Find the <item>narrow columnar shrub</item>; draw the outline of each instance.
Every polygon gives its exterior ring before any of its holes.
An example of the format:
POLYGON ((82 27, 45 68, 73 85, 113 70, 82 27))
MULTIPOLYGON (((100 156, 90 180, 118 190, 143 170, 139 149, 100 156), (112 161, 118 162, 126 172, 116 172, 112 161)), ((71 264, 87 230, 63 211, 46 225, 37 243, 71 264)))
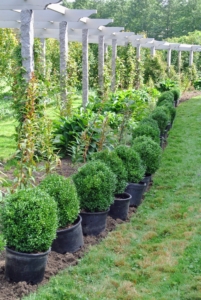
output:
POLYGON ((2 210, 2 230, 8 247, 16 251, 27 253, 34 253, 47 251, 51 245, 56 236, 56 231, 58 227, 57 212, 57 205, 53 198, 46 192, 38 188, 22 190, 8 196, 5 200, 2 210))
POLYGON ((162 150, 160 146, 149 137, 145 136, 141 136, 134 139, 133 142, 132 148, 139 154, 142 160, 146 167, 146 174, 153 174, 159 168, 162 152, 162 150))
POLYGON ((128 179, 127 177, 128 182, 138 183, 143 177, 145 173, 145 166, 144 166, 140 157, 138 153, 133 149, 124 145, 119 145, 119 146, 115 148, 115 151, 120 158, 121 158, 128 173, 128 179))
POLYGON ((115 151, 110 151, 106 149, 99 152, 92 154, 91 157, 92 160, 100 160, 106 164, 112 171, 116 176, 117 178, 117 182, 116 186, 115 193, 120 193, 124 191, 127 184, 127 180, 128 174, 123 162, 118 156, 115 151))
POLYGON ((144 135, 147 136, 151 137, 155 142, 160 143, 160 131, 158 127, 154 127, 150 125, 147 123, 141 123, 133 130, 132 134, 133 138, 144 135))
POLYGON ((58 174, 49 174, 39 185, 40 188, 44 190, 53 197, 57 204, 58 212, 58 222, 59 228, 65 227, 72 223, 77 219, 79 212, 80 208, 79 207, 79 202, 77 193, 76 188, 71 178, 66 178, 58 174))
POLYGON ((82 209, 89 212, 93 212, 104 211, 108 209, 114 200, 114 194, 116 187, 116 176, 106 164, 99 160, 95 161, 91 161, 87 163, 79 169, 77 173, 73 175, 73 179, 75 183, 80 201, 81 210, 82 209))
POLYGON ((164 110, 164 107, 156 107, 153 112, 152 112, 150 116, 152 116, 150 117, 157 121, 159 129, 160 129, 161 134, 163 133, 169 121, 170 117, 167 113, 168 112, 164 110))

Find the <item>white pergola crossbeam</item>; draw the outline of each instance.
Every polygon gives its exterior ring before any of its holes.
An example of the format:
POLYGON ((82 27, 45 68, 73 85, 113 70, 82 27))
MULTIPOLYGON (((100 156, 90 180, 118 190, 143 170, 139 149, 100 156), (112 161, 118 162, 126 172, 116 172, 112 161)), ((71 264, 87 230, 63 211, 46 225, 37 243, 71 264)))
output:
POLYGON ((54 0, 15 0, 1 0, 0 6, 0 10, 8 10, 19 9, 19 10, 23 9, 27 10, 28 9, 39 10, 44 9, 47 5, 51 3, 55 4, 60 2, 62 1, 54 0))
MULTIPOLYGON (((76 22, 68 22, 68 29, 69 31, 73 29, 98 29, 100 26, 107 25, 107 24, 112 22, 114 20, 108 19, 92 19, 86 18, 88 19, 87 23, 84 23, 80 21, 76 22)), ((34 28, 39 29, 55 29, 59 30, 59 22, 47 21, 43 22, 35 22, 34 24, 34 28)), ((20 28, 20 24, 21 22, 20 20, 10 21, 1 21, 0 19, 0 28, 20 28)))
MULTIPOLYGON (((83 16, 87 17, 94 13, 96 13, 96 10, 66 10, 66 11, 65 15, 49 10, 35 10, 34 13, 34 22, 42 22, 47 21, 60 22, 64 21, 71 22, 79 21, 83 16)), ((5 10, 0 10, 0 20, 3 21, 16 21, 20 20, 20 13, 15 11, 5 10)))

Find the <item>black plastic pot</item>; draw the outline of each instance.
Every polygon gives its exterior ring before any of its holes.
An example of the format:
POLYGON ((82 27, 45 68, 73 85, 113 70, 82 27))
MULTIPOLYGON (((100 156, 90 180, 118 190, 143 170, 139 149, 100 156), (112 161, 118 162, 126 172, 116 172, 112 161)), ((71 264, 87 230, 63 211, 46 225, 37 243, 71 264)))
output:
POLYGON ((57 230, 57 236, 55 240, 53 241, 52 246, 52 250, 56 252, 61 254, 65 254, 67 252, 73 253, 79 250, 83 245, 84 244, 82 230, 81 222, 82 220, 81 216, 78 216, 78 219, 75 221, 73 226, 69 228, 61 230, 57 230))
POLYGON ((82 226, 83 234, 86 235, 92 235, 96 236, 102 232, 104 230, 105 230, 106 225, 106 221, 108 213, 108 209, 107 211, 101 212, 81 212, 80 214, 82 218, 82 226))
POLYGON ((170 124, 169 122, 166 127, 166 130, 169 131, 170 131, 170 130, 172 126, 171 122, 170 124))
POLYGON ((115 193, 115 197, 114 202, 110 207, 109 213, 108 213, 113 219, 117 219, 126 220, 127 218, 129 207, 130 203, 131 195, 125 192, 122 193, 116 194, 115 193))
POLYGON ((143 183, 129 183, 124 191, 130 194, 131 196, 130 202, 130 206, 133 206, 138 207, 141 203, 143 193, 146 186, 146 183, 142 182, 143 183))
POLYGON ((36 284, 42 281, 44 276, 45 269, 47 261, 48 253, 50 252, 50 248, 47 252, 35 254, 23 253, 11 250, 10 248, 6 247, 5 273, 5 276, 7 280, 13 282, 17 282, 24 281, 31 284, 36 284))
POLYGON ((144 178, 138 183, 146 183, 146 186, 144 186, 144 190, 143 193, 147 191, 148 188, 150 183, 152 180, 152 179, 151 175, 145 175, 144 178))

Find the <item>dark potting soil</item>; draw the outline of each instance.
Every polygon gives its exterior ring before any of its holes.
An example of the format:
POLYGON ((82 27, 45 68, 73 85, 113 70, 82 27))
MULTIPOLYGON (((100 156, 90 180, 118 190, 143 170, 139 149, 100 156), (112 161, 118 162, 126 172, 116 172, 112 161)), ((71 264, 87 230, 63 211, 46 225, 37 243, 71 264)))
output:
MULTIPOLYGON (((5 272, 5 253, 4 251, 0 253, 0 300, 17 300, 30 293, 36 291, 38 287, 47 283, 51 276, 56 275, 60 271, 70 266, 73 266, 77 264, 79 259, 89 250, 89 246, 97 244, 106 237, 109 232, 114 230, 118 224, 125 222, 120 219, 115 220, 108 216, 107 219, 107 225, 106 230, 97 236, 88 236, 84 237, 84 246, 78 251, 72 254, 71 253, 61 254, 52 251, 49 255, 44 278, 42 282, 38 285, 31 285, 24 282, 14 283, 10 283, 6 280, 4 276, 5 272)), ((132 215, 136 210, 134 207, 129 208, 128 218, 126 221, 127 223, 132 215)))

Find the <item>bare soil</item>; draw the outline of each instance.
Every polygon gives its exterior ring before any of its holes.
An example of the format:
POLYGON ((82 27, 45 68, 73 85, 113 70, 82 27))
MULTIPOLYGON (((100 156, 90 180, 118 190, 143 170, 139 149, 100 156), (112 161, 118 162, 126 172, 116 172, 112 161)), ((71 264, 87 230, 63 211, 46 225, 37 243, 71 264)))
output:
MULTIPOLYGON (((84 237, 84 246, 80 250, 75 253, 58 254, 58 253, 52 251, 48 257, 48 261, 43 281, 37 285, 31 285, 24 282, 16 283, 12 283, 8 282, 5 278, 5 251, 0 252, 0 300, 17 300, 30 293, 36 291, 38 287, 47 283, 51 276, 56 275, 59 271, 71 266, 77 265, 80 259, 83 255, 89 251, 89 246, 97 244, 106 237, 109 232, 114 230, 118 224, 122 223, 125 221, 119 220, 120 219, 115 220, 108 216, 106 230, 102 233, 96 237, 92 236, 88 236, 84 237)), ((77 171, 78 166, 72 165, 70 159, 64 159, 58 167, 56 171, 60 174, 67 177, 71 175, 77 171)), ((191 91, 189 92, 185 92, 181 97, 179 103, 183 102, 193 97, 197 96, 201 96, 201 91, 191 91)), ((5 172, 3 164, 0 167, 0 171, 4 172, 8 177, 11 181, 13 178, 13 170, 5 172)), ((130 217, 136 212, 136 208, 130 206, 128 217, 126 221, 129 222, 130 217)), ((36 173, 36 182, 38 183, 43 179, 44 173, 36 173)))
POLYGON ((184 92, 180 98, 179 103, 180 101, 180 103, 188 100, 192 98, 197 96, 201 96, 201 91, 195 90, 191 91, 188 91, 184 92))

